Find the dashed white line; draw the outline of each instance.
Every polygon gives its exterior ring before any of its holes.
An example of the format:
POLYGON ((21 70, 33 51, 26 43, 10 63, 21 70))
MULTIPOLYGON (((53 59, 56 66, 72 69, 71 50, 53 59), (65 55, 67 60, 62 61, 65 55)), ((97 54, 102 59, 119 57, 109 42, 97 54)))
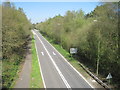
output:
POLYGON ((57 55, 54 53, 53 51, 53 55, 57 55))
MULTIPOLYGON (((42 77, 44 88, 46 88, 46 86, 43 75, 41 67, 39 58, 37 48, 36 43, 35 41, 35 45, 37 56, 39 65, 40 71, 42 77)), ((34 34, 35 35, 34 31, 32 31, 34 34)))
POLYGON ((41 53, 44 57, 44 53, 42 52, 41 53))
POLYGON ((40 41, 48 55, 56 69, 59 74, 61 78, 65 84, 67 88, 71 88, 67 81, 58 67, 51 56, 43 43, 37 34, 36 35, 40 41))
POLYGON ((75 68, 64 58, 62 54, 57 51, 46 39, 40 34, 43 38, 44 40, 48 42, 59 55, 71 66, 71 69, 72 67, 74 71, 75 70, 78 74, 80 76, 88 83, 91 88, 95 88, 82 76, 82 74, 75 69, 77 68, 75 68))

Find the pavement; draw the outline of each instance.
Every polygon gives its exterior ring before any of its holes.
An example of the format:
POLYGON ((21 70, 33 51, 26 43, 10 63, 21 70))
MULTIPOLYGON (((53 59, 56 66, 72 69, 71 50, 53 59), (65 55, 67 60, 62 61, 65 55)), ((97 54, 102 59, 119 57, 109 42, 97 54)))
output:
POLYGON ((78 71, 59 53, 47 40, 45 40, 43 36, 36 30, 32 30, 32 31, 34 35, 36 46, 38 56, 41 67, 40 66, 42 75, 43 83, 45 88, 94 88, 78 71))
POLYGON ((28 49, 27 53, 24 64, 20 73, 19 72, 19 77, 16 82, 14 88, 30 88, 30 79, 31 71, 32 65, 31 67, 32 60, 31 53, 30 49, 28 49))

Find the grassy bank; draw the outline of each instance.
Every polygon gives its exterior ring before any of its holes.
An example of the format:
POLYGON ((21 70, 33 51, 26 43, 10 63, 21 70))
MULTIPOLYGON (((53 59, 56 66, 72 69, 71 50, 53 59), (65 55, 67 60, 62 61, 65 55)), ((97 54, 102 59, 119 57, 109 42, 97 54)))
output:
POLYGON ((43 88, 44 87, 43 84, 41 75, 39 66, 38 61, 36 50, 35 45, 35 41, 33 37, 32 42, 32 66, 31 77, 30 88, 43 88))
POLYGON ((13 55, 15 56, 10 56, 12 57, 8 60, 9 59, 3 59, 2 64, 2 88, 6 88, 9 89, 10 88, 14 88, 14 86, 16 82, 16 81, 19 77, 19 72, 21 71, 22 65, 24 62, 25 58, 21 57, 17 55, 13 55), (13 61, 14 60, 16 61, 13 61))
POLYGON ((71 63, 74 68, 75 68, 87 79, 89 76, 84 69, 80 66, 78 62, 75 58, 71 57, 70 53, 64 49, 58 44, 55 44, 53 40, 48 37, 44 35, 45 38, 58 50, 67 60, 71 63))

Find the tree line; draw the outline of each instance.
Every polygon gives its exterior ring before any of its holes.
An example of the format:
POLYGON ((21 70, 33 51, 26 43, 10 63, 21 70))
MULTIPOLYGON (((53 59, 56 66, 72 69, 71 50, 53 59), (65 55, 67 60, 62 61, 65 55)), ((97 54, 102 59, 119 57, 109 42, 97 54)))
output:
POLYGON ((54 40, 54 43, 59 44, 65 49, 69 52, 70 48, 73 47, 78 48, 78 50, 77 57, 79 61, 83 63, 90 68, 90 70, 98 75, 98 74, 103 76, 104 77, 105 77, 109 74, 107 73, 111 73, 113 77, 112 79, 112 83, 118 85, 116 86, 120 87, 120 70, 119 72, 120 67, 119 42, 120 37, 119 30, 119 22, 119 6, 120 4, 112 2, 113 3, 101 3, 101 5, 97 6, 93 11, 87 14, 83 13, 85 12, 81 10, 77 11, 67 11, 65 15, 64 16, 58 15, 52 18, 50 18, 44 22, 38 23, 35 27, 40 30, 41 33, 54 40), (95 69, 98 68, 97 70, 95 69))
POLYGON ((22 8, 16 9, 16 8, 13 3, 8 2, 4 2, 4 4, 3 2, 1 6, 2 8, 2 84, 3 88, 7 88, 11 87, 11 85, 15 78, 18 70, 18 68, 21 62, 24 61, 26 50, 27 45, 30 37, 30 32, 31 24, 29 20, 27 18, 22 8))

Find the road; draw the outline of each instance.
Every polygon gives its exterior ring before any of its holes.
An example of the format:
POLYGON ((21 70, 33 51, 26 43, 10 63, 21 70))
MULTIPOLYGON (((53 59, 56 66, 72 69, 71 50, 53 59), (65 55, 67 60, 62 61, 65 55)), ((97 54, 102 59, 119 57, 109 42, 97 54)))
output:
POLYGON ((44 85, 45 88, 93 88, 87 81, 73 66, 58 52, 44 37, 36 30, 32 30, 33 34, 34 34, 36 49, 39 62, 41 72, 44 85))

